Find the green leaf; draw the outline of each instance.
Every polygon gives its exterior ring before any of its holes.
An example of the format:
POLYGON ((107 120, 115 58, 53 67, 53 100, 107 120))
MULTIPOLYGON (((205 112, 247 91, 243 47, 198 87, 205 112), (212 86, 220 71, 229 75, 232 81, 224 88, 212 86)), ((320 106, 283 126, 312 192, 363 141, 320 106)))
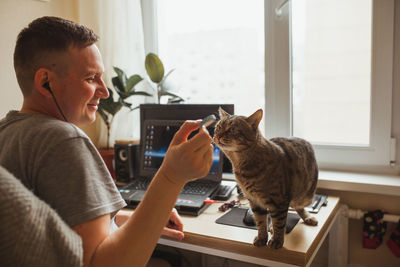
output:
POLYGON ((154 53, 150 53, 146 56, 145 63, 145 67, 148 74, 151 80, 155 83, 160 83, 164 76, 164 67, 162 62, 157 55, 153 54, 154 53))
POLYGON ((109 92, 109 97, 106 99, 100 99, 98 108, 99 108, 103 113, 104 111, 113 116, 121 109, 122 105, 120 102, 114 102, 113 96, 113 92, 111 89, 107 88, 109 92))
POLYGON ((171 70, 165 75, 160 83, 161 84, 163 84, 168 76, 176 69, 173 69, 171 70))
POLYGON ((115 89, 119 95, 123 94, 125 92, 125 88, 118 76, 116 76, 112 78, 112 83, 115 89))
POLYGON ((179 97, 180 98, 169 98, 168 100, 168 104, 174 104, 179 103, 184 101, 184 99, 183 99, 179 97))
POLYGON ((123 100, 124 99, 120 99, 120 103, 124 106, 130 109, 131 109, 132 104, 123 100))
POLYGON ((109 125, 108 117, 107 114, 103 111, 104 110, 99 108, 98 110, 97 110, 103 120, 106 125, 109 125))
POLYGON ((127 77, 125 73, 122 69, 119 68, 114 66, 113 68, 116 73, 117 73, 118 77, 118 78, 120 81, 121 86, 122 84, 121 88, 124 92, 125 91, 126 85, 127 77))
POLYGON ((106 105, 109 105, 114 102, 113 97, 113 91, 109 88, 107 88, 109 95, 109 97, 105 99, 101 98, 99 102, 99 107, 102 107, 106 105))
POLYGON ((160 92, 160 96, 171 96, 175 98, 181 98, 181 97, 171 92, 165 90, 161 90, 160 92))
POLYGON ((149 96, 153 96, 152 94, 142 91, 133 91, 129 93, 129 96, 136 95, 149 96))
POLYGON ((116 113, 122 108, 122 104, 118 102, 114 102, 111 106, 111 112, 110 112, 114 117, 116 113))
POLYGON ((139 75, 135 74, 130 77, 129 78, 126 83, 126 85, 125 92, 130 93, 136 84, 137 84, 144 79, 139 75))
POLYGON ((132 108, 132 104, 124 101, 122 100, 121 99, 121 104, 126 107, 130 109, 130 111, 132 111, 139 108, 140 106, 141 105, 135 106, 137 107, 132 108))

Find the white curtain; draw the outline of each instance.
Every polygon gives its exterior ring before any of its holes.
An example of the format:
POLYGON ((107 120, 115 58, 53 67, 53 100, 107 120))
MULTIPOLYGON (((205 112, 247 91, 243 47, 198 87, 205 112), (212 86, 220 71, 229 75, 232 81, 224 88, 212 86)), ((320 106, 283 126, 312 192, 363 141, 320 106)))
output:
MULTIPOLYGON (((78 4, 79 16, 79 23, 87 26, 92 29, 99 35, 100 39, 97 45, 102 55, 105 68, 104 79, 108 87, 112 88, 111 78, 116 75, 113 69, 113 65, 124 70, 128 77, 134 74, 138 74, 145 78, 145 71, 144 62, 145 56, 142 17, 141 0, 79 0, 78 4)), ((114 119, 112 127, 110 143, 112 147, 116 139, 132 140, 136 140, 140 138, 139 110, 130 111, 124 107, 117 114, 114 119)), ((106 147, 106 128, 98 115, 96 125, 97 139, 97 147, 106 147)), ((145 101, 144 97, 134 96, 128 100, 135 106, 145 101)), ((152 91, 141 83, 140 90, 152 91)))

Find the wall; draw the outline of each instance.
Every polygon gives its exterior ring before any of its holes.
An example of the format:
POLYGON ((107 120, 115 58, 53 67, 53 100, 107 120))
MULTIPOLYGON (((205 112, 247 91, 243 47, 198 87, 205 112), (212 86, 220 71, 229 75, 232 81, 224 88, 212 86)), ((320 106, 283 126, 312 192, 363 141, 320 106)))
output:
POLYGON ((59 16, 71 20, 76 21, 77 15, 77 7, 76 0, 62 1, 64 0, 52 0, 49 2, 44 2, 37 0, 2 0, 0 3, 0 21, 2 37, 0 43, 0 80, 2 84, 0 103, 0 117, 4 117, 10 109, 19 109, 22 105, 22 94, 19 89, 15 76, 13 65, 13 54, 16 38, 21 29, 28 25, 34 19, 46 15, 59 16))
MULTIPOLYGON (((386 241, 388 240, 396 225, 393 223, 387 223, 387 231, 383 238, 383 243, 376 249, 366 249, 362 248, 362 236, 363 220, 349 219, 349 246, 348 263, 358 267, 374 267, 378 266, 393 267, 400 266, 400 259, 394 256, 386 245, 386 241)), ((367 211, 372 211, 377 209, 381 209, 389 213, 400 215, 400 196, 394 196, 353 192, 349 192, 329 190, 318 190, 319 193, 338 196, 340 197, 341 203, 345 204, 354 209, 359 209, 367 211)), ((325 260, 318 259, 323 263, 319 265, 312 265, 312 267, 323 266, 327 263, 327 252, 322 250, 319 254, 325 255, 325 260)))
MULTIPOLYGON (((52 0, 45 2, 38 0, 0 0, 0 21, 2 37, 0 44, 0 81, 2 81, 2 85, 0 101, 0 118, 4 117, 10 109, 21 109, 23 98, 18 86, 15 75, 13 65, 13 54, 16 40, 18 33, 34 19, 46 15, 63 17, 63 18, 78 22, 79 18, 78 0, 52 0)), ((100 127, 98 122, 82 128, 92 139, 96 144, 97 138, 96 131, 96 127, 100 127)))

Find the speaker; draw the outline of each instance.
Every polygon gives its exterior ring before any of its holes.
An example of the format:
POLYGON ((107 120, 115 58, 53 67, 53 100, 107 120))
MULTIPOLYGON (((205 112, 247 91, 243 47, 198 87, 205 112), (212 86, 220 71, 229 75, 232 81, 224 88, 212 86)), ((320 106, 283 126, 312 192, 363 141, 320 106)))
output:
POLYGON ((139 155, 140 145, 135 143, 121 144, 116 143, 114 146, 114 151, 115 171, 116 181, 119 182, 126 183, 132 181, 138 172, 139 163, 139 155))

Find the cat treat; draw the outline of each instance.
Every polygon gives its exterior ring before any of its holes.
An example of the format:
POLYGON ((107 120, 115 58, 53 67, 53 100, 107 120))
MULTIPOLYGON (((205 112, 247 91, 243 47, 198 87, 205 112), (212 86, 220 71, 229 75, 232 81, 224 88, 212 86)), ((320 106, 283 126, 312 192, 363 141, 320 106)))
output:
POLYGON ((199 128, 203 126, 207 127, 212 124, 212 123, 216 121, 216 119, 215 115, 212 115, 212 114, 208 116, 203 119, 202 120, 199 124, 199 128))
POLYGON ((268 139, 264 138, 258 128, 263 112, 259 109, 249 117, 232 115, 219 108, 220 118, 216 125, 213 139, 216 145, 221 148, 232 164, 234 174, 238 184, 249 202, 257 225, 258 233, 253 242, 255 246, 262 246, 267 245, 272 248, 277 249, 283 246, 286 223, 289 206, 295 209, 306 225, 317 225, 318 221, 303 208, 312 203, 316 189, 318 177, 318 168, 313 149, 310 143, 300 138, 276 138, 268 139), (271 217, 272 225, 271 229, 272 235, 268 239, 267 216, 271 217))

